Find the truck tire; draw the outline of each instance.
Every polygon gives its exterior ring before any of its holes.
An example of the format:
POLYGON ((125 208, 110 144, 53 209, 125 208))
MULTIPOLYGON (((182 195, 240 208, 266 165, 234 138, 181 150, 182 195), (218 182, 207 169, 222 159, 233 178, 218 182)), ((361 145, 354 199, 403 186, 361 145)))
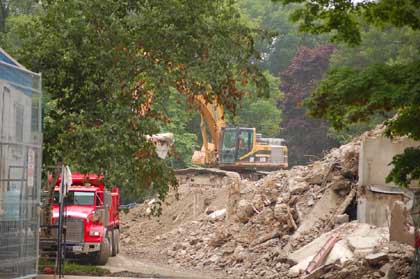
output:
POLYGON ((110 255, 110 246, 109 239, 106 237, 104 237, 102 243, 101 241, 100 250, 95 256, 95 264, 98 265, 105 265, 107 262, 110 255))
POLYGON ((115 229, 111 231, 111 255, 112 257, 116 256, 118 252, 117 251, 117 239, 116 241, 117 235, 117 229, 116 231, 115 229))

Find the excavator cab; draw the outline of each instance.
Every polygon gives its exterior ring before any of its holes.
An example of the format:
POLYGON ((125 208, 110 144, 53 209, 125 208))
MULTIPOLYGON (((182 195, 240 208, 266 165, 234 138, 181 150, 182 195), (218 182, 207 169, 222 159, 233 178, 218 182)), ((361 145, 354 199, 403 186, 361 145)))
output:
POLYGON ((245 128, 241 127, 235 128, 230 127, 228 128, 222 128, 221 135, 221 140, 219 148, 219 167, 223 169, 230 170, 267 171, 276 170, 288 167, 287 148, 283 139, 279 138, 263 138, 261 134, 257 134, 255 128, 245 128))
POLYGON ((254 128, 222 128, 222 140, 220 148, 220 159, 219 163, 225 165, 234 164, 238 161, 245 155, 251 152, 254 146, 255 130, 254 128))

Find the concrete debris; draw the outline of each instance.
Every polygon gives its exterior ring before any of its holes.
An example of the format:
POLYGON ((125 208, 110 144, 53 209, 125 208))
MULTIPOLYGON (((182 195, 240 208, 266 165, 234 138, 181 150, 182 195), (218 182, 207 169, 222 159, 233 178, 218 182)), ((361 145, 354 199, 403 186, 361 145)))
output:
POLYGON ((217 219, 221 220, 225 218, 226 214, 226 209, 220 209, 222 210, 217 210, 209 214, 208 217, 212 219, 217 219))
POLYGON ((254 213, 255 210, 258 213, 260 213, 254 209, 250 202, 246 200, 240 200, 237 206, 236 215, 239 221, 243 223, 247 223, 254 213))
POLYGON ((191 177, 182 176, 177 192, 172 192, 163 204, 162 215, 158 218, 144 216, 148 206, 147 202, 134 208, 127 214, 123 216, 122 250, 132 257, 139 257, 181 268, 196 269, 203 271, 224 271, 224 278, 300 278, 310 262, 330 237, 336 235, 338 240, 319 267, 314 270, 306 278, 377 278, 394 275, 398 278, 408 278, 410 271, 409 266, 413 250, 410 246, 389 242, 388 228, 376 227, 354 221, 355 211, 352 205, 358 194, 357 183, 358 157, 360 142, 360 137, 347 144, 332 150, 321 161, 317 161, 305 166, 296 166, 290 169, 273 172, 258 181, 243 180, 238 183, 223 183, 222 179, 216 180, 214 185, 202 182, 200 187, 191 187, 191 177))
POLYGON ((335 224, 338 225, 339 225, 349 222, 349 215, 347 214, 342 214, 335 216, 335 224))
POLYGON ((336 235, 332 235, 313 258, 309 263, 306 269, 305 270, 305 274, 310 274, 314 272, 316 270, 324 263, 325 259, 326 259, 338 240, 338 238, 336 235))
POLYGON ((390 260, 389 259, 388 254, 382 252, 380 253, 376 253, 367 255, 365 258, 365 259, 370 266, 375 267, 381 266, 390 260))

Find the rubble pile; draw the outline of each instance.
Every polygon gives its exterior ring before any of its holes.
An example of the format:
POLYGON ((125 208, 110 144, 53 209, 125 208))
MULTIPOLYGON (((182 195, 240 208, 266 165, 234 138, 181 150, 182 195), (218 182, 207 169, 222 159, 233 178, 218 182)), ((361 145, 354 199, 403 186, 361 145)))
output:
POLYGON ((164 236, 167 232, 175 231, 184 224, 189 224, 200 218, 201 215, 206 215, 212 213, 211 208, 222 208, 227 202, 227 187, 221 188, 217 188, 205 187, 192 189, 187 185, 179 185, 177 190, 170 193, 162 204, 162 214, 157 218, 152 216, 152 210, 158 201, 154 199, 145 202, 133 208, 126 214, 122 214, 122 231, 121 238, 122 250, 128 254, 151 259, 154 261, 161 261, 161 255, 157 252, 173 241, 166 243, 164 236))
POLYGON ((337 263, 329 264, 325 266, 321 276, 314 278, 331 279, 359 278, 362 279, 391 278, 406 279, 410 278, 410 274, 413 252, 413 248, 408 245, 391 242, 381 248, 387 252, 385 252, 370 254, 364 257, 359 257, 355 259, 346 261, 342 263, 337 263))
POLYGON ((307 265, 322 246, 328 236, 335 234, 339 240, 331 251, 320 275, 312 278, 380 278, 384 273, 394 272, 398 278, 405 278, 409 272, 408 267, 411 250, 391 245, 388 240, 388 231, 351 221, 355 219, 354 205, 356 196, 358 161, 360 137, 349 143, 331 151, 321 161, 317 161, 305 166, 297 166, 290 169, 271 173, 263 179, 255 182, 243 180, 235 193, 229 186, 215 189, 208 188, 202 189, 202 195, 197 197, 196 189, 185 189, 184 197, 163 209, 164 216, 158 222, 139 216, 147 210, 147 204, 134 210, 125 216, 122 241, 124 250, 131 255, 144 257, 169 264, 178 268, 225 271, 227 278, 298 278, 304 275, 307 265), (368 264, 376 260, 365 257, 376 253, 383 253, 384 263, 368 264), (199 210, 195 210, 197 201, 204 198, 208 200, 200 202, 199 210), (370 249, 361 249, 366 241, 370 249), (360 237, 349 235, 359 232, 360 237), (185 212, 180 210, 181 203, 185 212), (196 194, 188 194, 189 190, 196 194), (365 238, 372 235, 377 237, 365 238))

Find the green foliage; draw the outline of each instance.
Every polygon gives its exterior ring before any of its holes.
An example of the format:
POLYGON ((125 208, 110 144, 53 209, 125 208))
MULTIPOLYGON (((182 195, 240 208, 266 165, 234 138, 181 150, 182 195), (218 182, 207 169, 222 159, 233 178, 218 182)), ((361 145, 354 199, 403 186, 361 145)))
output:
POLYGON ((258 47, 264 55, 261 64, 263 68, 268 70, 276 76, 288 67, 299 46, 315 47, 316 45, 324 43, 328 41, 328 36, 324 35, 320 36, 306 33, 299 33, 298 26, 290 22, 288 19, 298 5, 294 5, 282 6, 269 1, 247 0, 239 0, 238 4, 245 18, 252 22, 255 28, 266 30, 275 34, 271 41, 262 40, 257 42, 258 47))
POLYGON ((377 125, 385 121, 386 117, 379 115, 373 115, 368 122, 354 123, 350 124, 341 129, 335 129, 332 127, 329 128, 328 133, 329 136, 337 140, 341 144, 345 144, 351 141, 355 137, 359 136, 364 132, 373 129, 377 125))
MULTIPOLYGON (((416 140, 420 140, 420 129, 418 124, 420 120, 420 61, 415 61, 407 64, 386 65, 382 64, 367 66, 363 70, 343 67, 332 70, 326 79, 322 81, 311 97, 305 103, 311 115, 329 120, 334 128, 340 130, 356 123, 371 123, 379 114, 384 118, 396 112, 397 116, 386 122, 387 126, 386 135, 391 136, 407 136, 416 140)), ((407 151, 402 155, 394 158, 393 162, 394 168, 387 179, 403 186, 407 186, 411 179, 415 179, 417 172, 416 166, 420 160, 418 151, 407 151), (409 163, 411 161, 417 163, 409 163)))
POLYGON ((413 29, 420 29, 420 16, 418 12, 419 5, 417 0, 400 0, 363 1, 341 0, 330 1, 318 0, 313 1, 301 0, 271 0, 274 2, 279 2, 285 5, 292 3, 298 3, 303 4, 291 14, 291 20, 299 23, 299 31, 308 32, 315 34, 332 33, 331 40, 338 42, 345 42, 353 46, 360 44, 362 40, 361 31, 361 22, 365 21, 369 25, 381 27, 388 23, 398 27, 402 27, 407 26, 413 29))
MULTIPOLYGON (((282 98, 282 94, 279 89, 278 85, 280 80, 267 72, 264 73, 269 82, 270 90, 270 98, 259 98, 251 93, 242 99, 240 107, 236 114, 230 122, 236 126, 247 127, 255 127, 258 133, 262 133, 265 136, 278 136, 280 132, 281 111, 277 106, 282 98)), ((253 92, 252 87, 249 91, 253 92)))
MULTIPOLYGON (((372 124, 373 118, 397 115, 387 122, 386 136, 407 136, 416 140, 420 139, 420 80, 419 39, 420 20, 418 3, 412 0, 398 1, 391 0, 360 2, 345 0, 335 1, 332 7, 328 1, 278 0, 284 4, 295 3, 303 3, 303 6, 294 12, 292 19, 299 22, 301 30, 317 34, 321 33, 332 32, 332 40, 346 43, 355 48, 351 49, 342 45, 333 58, 333 66, 331 70, 312 95, 305 103, 310 115, 328 120, 336 130, 352 127, 358 129, 365 123, 372 124)), ((414 162, 420 162, 420 153, 416 150, 406 150, 405 154, 395 157, 392 163, 395 167, 387 179, 405 187, 418 176, 418 170, 414 162)))
POLYGON ((409 148, 405 149, 404 153, 394 157, 391 163, 394 167, 388 176, 385 182, 391 182, 391 181, 395 182, 404 187, 409 187, 411 180, 420 180, 420 166, 419 162, 420 154, 420 147, 416 148, 409 148))
POLYGON ((188 125, 189 121, 196 113, 193 112, 188 103, 186 96, 182 95, 174 90, 173 91, 167 100, 166 99, 162 105, 171 121, 163 126, 161 130, 164 132, 170 132, 174 134, 174 150, 172 150, 172 156, 169 158, 171 166, 175 168, 183 168, 191 166, 191 158, 194 146, 198 146, 197 139, 197 134, 193 131, 192 131, 188 125))
POLYGON ((0 0, 0 32, 5 32, 6 30, 6 23, 9 17, 19 15, 23 15, 32 13, 36 10, 39 5, 37 1, 33 0, 0 0))
POLYGON ((401 28, 397 28, 388 26, 383 29, 375 28, 369 28, 367 25, 362 32, 362 43, 356 47, 350 47, 342 45, 339 48, 333 55, 331 59, 331 64, 332 68, 345 66, 359 68, 374 64, 386 64, 390 65, 399 64, 406 64, 418 58, 420 46, 420 31, 415 31, 407 27, 401 28))
MULTIPOLYGON (((362 31, 362 41, 360 45, 356 47, 351 47, 340 45, 335 53, 331 56, 331 67, 336 68, 349 67, 355 69, 362 69, 372 64, 403 65, 415 60, 419 56, 420 42, 420 32, 406 27, 404 28, 387 27, 383 30, 376 28, 370 28, 366 26, 365 31, 362 31)), ((371 129, 388 118, 392 116, 392 112, 385 115, 375 114, 366 122, 349 124, 341 130, 337 130, 333 128, 330 129, 330 135, 336 138, 342 143, 348 142, 352 137, 360 135, 363 132, 371 129)))
MULTIPOLYGON (((175 117, 172 124, 177 126, 186 115, 178 115, 173 111, 165 111, 162 106, 173 93, 173 88, 185 94, 203 94, 210 99, 216 94, 227 109, 234 110, 244 93, 237 85, 245 80, 256 84, 255 90, 257 95, 267 95, 268 83, 257 67, 249 62, 258 58, 258 52, 254 49, 253 31, 242 23, 239 14, 231 1, 179 0, 160 1, 64 0, 43 1, 39 12, 30 16, 9 19, 4 47, 23 64, 34 71, 42 72, 44 93, 46 97, 44 124, 44 165, 51 165, 61 160, 82 172, 103 172, 111 184, 117 184, 123 187, 123 192, 134 198, 155 193, 163 199, 170 185, 176 185, 174 174, 168 163, 158 158, 154 151, 154 145, 145 140, 145 135, 156 133, 169 122, 169 116, 175 117)), ((175 139, 183 149, 194 140, 193 134, 183 133, 175 139)))
POLYGON ((409 119, 404 121, 405 125, 401 127, 401 120, 391 120, 389 128, 391 133, 397 135, 404 135, 410 130, 410 136, 414 138, 419 138, 420 134, 416 123, 409 123, 419 116, 416 112, 419 108, 420 100, 420 62, 414 62, 407 65, 375 65, 367 67, 363 70, 347 68, 343 68, 332 70, 326 79, 322 81, 311 97, 306 102, 310 115, 324 118, 330 121, 334 128, 340 129, 352 123, 367 121, 376 113, 398 112, 403 119, 409 119), (406 125, 412 126, 408 129, 406 125))

